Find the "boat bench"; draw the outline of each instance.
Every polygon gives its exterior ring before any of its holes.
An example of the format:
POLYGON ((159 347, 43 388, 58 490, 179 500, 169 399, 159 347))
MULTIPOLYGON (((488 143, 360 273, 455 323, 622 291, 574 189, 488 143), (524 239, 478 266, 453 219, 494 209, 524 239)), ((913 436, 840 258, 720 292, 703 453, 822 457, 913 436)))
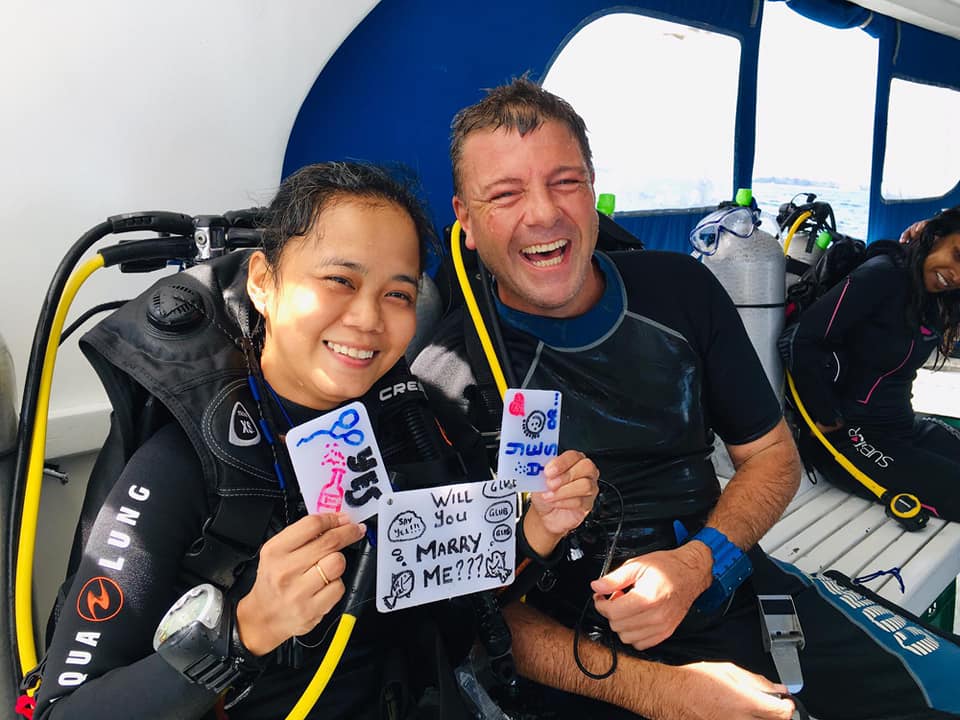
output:
POLYGON ((923 530, 907 531, 886 515, 880 503, 849 494, 821 479, 814 483, 804 472, 800 488, 780 519, 759 542, 769 555, 794 565, 810 574, 834 569, 854 579, 896 567, 905 586, 902 593, 896 577, 888 574, 863 582, 864 586, 918 616, 923 614, 960 573, 960 524, 932 518, 923 530))
MULTIPOLYGON (((852 578, 864 577, 878 571, 898 568, 905 587, 903 593, 895 576, 883 575, 862 584, 917 616, 922 615, 960 574, 960 524, 931 518, 924 530, 907 531, 886 515, 880 503, 852 495, 815 475, 804 473, 798 491, 780 519, 759 542, 765 551, 777 559, 791 563, 810 574, 835 569, 852 578)), ((941 370, 933 372, 926 368, 919 370, 913 389, 913 406, 919 412, 955 418, 960 414, 960 359, 950 358, 941 370)), ((728 478, 732 470, 728 458, 720 457, 715 460, 719 476, 728 478)))

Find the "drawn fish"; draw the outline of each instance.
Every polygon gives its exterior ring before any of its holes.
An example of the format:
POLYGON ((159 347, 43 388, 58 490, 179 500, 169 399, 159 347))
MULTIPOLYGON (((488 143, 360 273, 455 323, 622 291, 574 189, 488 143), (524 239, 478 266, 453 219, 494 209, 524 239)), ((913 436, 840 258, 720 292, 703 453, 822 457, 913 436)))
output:
POLYGON ((503 551, 492 551, 486 560, 485 569, 486 577, 495 577, 499 578, 501 582, 505 582, 510 578, 512 571, 506 565, 506 553, 503 551))
POLYGON ((409 597, 414 589, 415 580, 413 571, 408 569, 400 572, 392 574, 391 582, 390 595, 383 597, 383 603, 389 609, 393 609, 399 599, 409 597))

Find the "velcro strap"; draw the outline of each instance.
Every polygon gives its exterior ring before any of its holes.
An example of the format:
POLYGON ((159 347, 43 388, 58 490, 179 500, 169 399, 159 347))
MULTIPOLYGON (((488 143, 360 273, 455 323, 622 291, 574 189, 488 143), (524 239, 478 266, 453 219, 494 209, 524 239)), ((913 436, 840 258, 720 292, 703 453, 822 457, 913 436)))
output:
POLYGON ((266 536, 270 520, 273 514, 276 498, 262 496, 243 495, 239 496, 222 496, 213 516, 205 524, 201 535, 184 557, 183 567, 186 572, 210 582, 224 590, 231 587, 236 577, 238 568, 256 556, 266 536))

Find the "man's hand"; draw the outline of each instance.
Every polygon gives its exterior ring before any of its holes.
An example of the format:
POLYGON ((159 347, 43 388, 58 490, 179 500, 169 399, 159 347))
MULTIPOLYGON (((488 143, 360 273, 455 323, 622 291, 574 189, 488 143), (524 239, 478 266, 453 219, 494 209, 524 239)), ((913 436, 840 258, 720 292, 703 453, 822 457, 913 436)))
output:
POLYGON ((557 544, 565 535, 580 525, 592 508, 598 492, 599 471, 593 462, 580 451, 568 450, 546 464, 544 472, 548 490, 540 493, 531 493, 531 506, 524 520, 523 531, 529 545, 535 552, 543 557, 549 556, 557 544))
POLYGON ((785 687, 730 663, 715 663, 701 662, 673 668, 676 683, 664 683, 664 692, 659 695, 662 712, 651 715, 657 720, 736 720, 760 718, 775 720, 790 720, 795 710, 793 700, 777 697, 788 693, 785 687))
POLYGON ((711 584, 712 558, 709 549, 700 543, 689 543, 673 550, 653 552, 630 560, 612 572, 592 582, 591 587, 596 594, 594 600, 597 611, 607 619, 612 630, 616 632, 622 642, 640 650, 654 646, 671 636, 694 602, 711 584))

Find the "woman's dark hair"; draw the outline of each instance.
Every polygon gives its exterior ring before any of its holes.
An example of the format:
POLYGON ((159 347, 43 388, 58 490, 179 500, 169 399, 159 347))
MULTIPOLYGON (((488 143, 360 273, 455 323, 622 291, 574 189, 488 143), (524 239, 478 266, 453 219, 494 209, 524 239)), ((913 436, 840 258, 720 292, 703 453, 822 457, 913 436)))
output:
POLYGON ((284 247, 290 239, 309 234, 324 211, 337 203, 352 200, 373 203, 389 203, 398 206, 408 214, 413 222, 419 241, 420 271, 424 270, 429 247, 439 253, 436 237, 428 215, 412 189, 413 183, 408 173, 401 178, 381 167, 359 162, 324 162, 303 167, 285 179, 261 220, 263 235, 263 251, 269 265, 275 272, 279 267, 279 260, 284 247))
POLYGON ((951 234, 960 233, 960 210, 950 209, 942 212, 927 221, 920 235, 906 247, 906 264, 911 280, 909 305, 907 309, 908 317, 918 321, 925 316, 930 317, 929 312, 935 315, 929 319, 938 323, 942 336, 938 350, 939 356, 937 365, 941 366, 960 338, 960 289, 938 293, 930 293, 926 290, 924 280, 924 264, 928 256, 942 239, 951 234))

